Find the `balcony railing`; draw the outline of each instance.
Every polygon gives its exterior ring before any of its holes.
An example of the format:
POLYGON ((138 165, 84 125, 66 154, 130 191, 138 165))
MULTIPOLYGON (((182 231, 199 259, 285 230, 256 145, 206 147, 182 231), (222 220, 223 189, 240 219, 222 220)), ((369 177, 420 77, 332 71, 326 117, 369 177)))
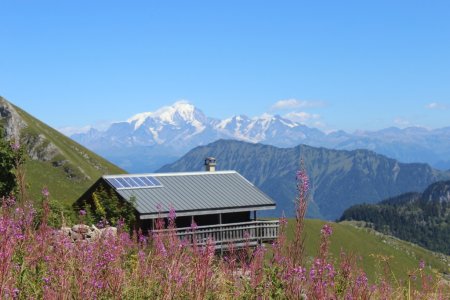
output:
MULTIPOLYGON (((278 237, 279 223, 278 219, 273 221, 253 221, 237 223, 223 224, 204 226, 199 226, 195 229, 190 227, 174 229, 177 236, 182 240, 187 240, 191 243, 197 243, 197 245, 205 245, 209 239, 214 243, 216 249, 223 249, 228 248, 231 244, 235 247, 241 247, 248 244, 248 245, 252 246, 257 244, 274 240, 278 237)), ((154 233, 170 234, 172 230, 168 229, 162 230, 153 230, 154 233)))

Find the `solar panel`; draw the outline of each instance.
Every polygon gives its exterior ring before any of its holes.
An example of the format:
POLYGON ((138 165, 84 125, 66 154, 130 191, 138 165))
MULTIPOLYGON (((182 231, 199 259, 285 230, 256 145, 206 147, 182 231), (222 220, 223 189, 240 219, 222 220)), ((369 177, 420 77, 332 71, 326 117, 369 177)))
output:
POLYGON ((147 176, 147 177, 154 185, 155 186, 160 186, 161 184, 156 178, 151 176, 147 176))
POLYGON ((154 184, 146 177, 139 177, 144 183, 145 184, 147 185, 145 186, 151 186, 154 184))
POLYGON ((132 187, 138 187, 140 186, 131 179, 133 178, 126 177, 122 178, 132 187))
POLYGON ((133 177, 133 180, 139 184, 141 186, 145 186, 145 183, 139 178, 141 177, 133 177))
POLYGON ((122 178, 119 177, 115 179, 119 182, 121 183, 124 188, 127 188, 132 187, 122 178))
POLYGON ((107 180, 116 188, 122 188, 123 186, 114 178, 108 178, 107 180))
POLYGON ((162 186, 161 182, 154 177, 152 176, 125 176, 121 177, 107 178, 106 179, 111 185, 117 189, 139 188, 143 188, 160 187, 162 186))

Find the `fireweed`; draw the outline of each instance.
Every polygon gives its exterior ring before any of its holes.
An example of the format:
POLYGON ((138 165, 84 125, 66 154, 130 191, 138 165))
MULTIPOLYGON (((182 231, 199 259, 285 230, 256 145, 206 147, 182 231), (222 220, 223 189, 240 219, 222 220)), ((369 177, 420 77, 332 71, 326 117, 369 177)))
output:
MULTIPOLYGON (((316 257, 307 260, 304 256, 304 219, 310 182, 304 168, 297 174, 298 188, 296 223, 294 241, 289 241, 286 236, 287 220, 281 218, 279 237, 270 245, 253 248, 248 245, 240 250, 234 245, 229 245, 229 250, 220 256, 216 253, 214 241, 210 239, 200 245, 196 241, 197 224, 191 226, 191 238, 182 240, 177 237, 175 225, 176 211, 170 210, 167 228, 163 219, 156 220, 156 229, 168 229, 164 231, 128 233, 119 226, 117 235, 105 235, 95 240, 74 242, 47 224, 49 209, 48 203, 49 191, 43 188, 43 212, 40 220, 35 220, 37 214, 30 202, 17 202, 14 197, 2 198, 0 214, 0 299, 449 299, 449 286, 425 273, 426 265, 422 260, 416 269, 409 274, 409 283, 396 283, 386 276, 369 280, 354 256, 342 252, 338 262, 329 255, 330 236, 334 233, 332 224, 325 224, 320 232, 321 240, 316 257)), ((79 212, 82 218, 85 212, 79 212)))

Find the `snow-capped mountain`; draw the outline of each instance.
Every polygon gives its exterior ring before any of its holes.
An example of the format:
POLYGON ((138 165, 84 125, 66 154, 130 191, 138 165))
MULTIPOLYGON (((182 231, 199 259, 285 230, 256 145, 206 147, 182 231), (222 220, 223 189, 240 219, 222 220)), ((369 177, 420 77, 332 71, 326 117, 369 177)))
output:
POLYGON ((223 120, 215 126, 215 130, 231 138, 256 143, 262 142, 283 147, 288 147, 303 142, 315 143, 314 141, 322 140, 326 135, 319 130, 308 127, 277 115, 264 114, 259 117, 250 118, 244 115, 240 115, 227 119, 223 120))
POLYGON ((218 139, 232 139, 255 143, 263 143, 283 147, 291 147, 301 144, 347 150, 362 149, 368 149, 400 160, 404 162, 426 162, 436 167, 445 168, 450 168, 450 127, 433 130, 415 127, 402 129, 396 128, 389 128, 377 131, 360 131, 351 134, 343 131, 338 131, 327 134, 315 128, 311 128, 278 115, 264 114, 258 117, 250 117, 243 115, 238 115, 222 120, 208 117, 200 110, 193 105, 185 101, 179 101, 170 106, 165 106, 153 112, 146 112, 137 114, 125 121, 111 124, 105 131, 91 128, 88 132, 71 135, 73 139, 92 150, 97 152, 128 171, 151 171, 179 157, 194 147, 207 144, 218 139))
POLYGON ((319 130, 310 128, 277 115, 273 116, 266 114, 259 117, 250 118, 244 115, 234 116, 228 119, 222 120, 207 117, 203 112, 188 102, 181 101, 169 106, 164 107, 154 112, 147 112, 136 114, 126 121, 114 123, 105 131, 90 129, 87 133, 75 134, 70 136, 75 140, 95 150, 104 148, 119 147, 154 146, 159 145, 184 152, 195 146, 211 142, 219 138, 236 139, 255 143, 262 142, 284 146, 289 146, 304 141, 321 139, 326 135, 319 130))

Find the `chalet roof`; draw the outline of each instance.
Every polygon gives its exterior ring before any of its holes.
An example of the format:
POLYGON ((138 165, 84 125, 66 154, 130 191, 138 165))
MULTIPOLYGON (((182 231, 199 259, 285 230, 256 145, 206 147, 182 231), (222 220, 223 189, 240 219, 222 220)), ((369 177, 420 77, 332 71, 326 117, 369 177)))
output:
POLYGON ((155 218, 159 216, 166 216, 171 208, 175 210, 177 216, 190 215, 195 215, 255 210, 275 209, 275 202, 241 175, 235 171, 217 171, 215 172, 164 173, 142 174, 112 175, 107 175, 102 177, 120 196, 129 201, 134 197, 136 208, 140 215, 140 219, 148 219, 155 218), (127 188, 116 188, 110 182, 112 178, 136 177, 137 176, 151 176, 161 183, 151 187, 127 188))

